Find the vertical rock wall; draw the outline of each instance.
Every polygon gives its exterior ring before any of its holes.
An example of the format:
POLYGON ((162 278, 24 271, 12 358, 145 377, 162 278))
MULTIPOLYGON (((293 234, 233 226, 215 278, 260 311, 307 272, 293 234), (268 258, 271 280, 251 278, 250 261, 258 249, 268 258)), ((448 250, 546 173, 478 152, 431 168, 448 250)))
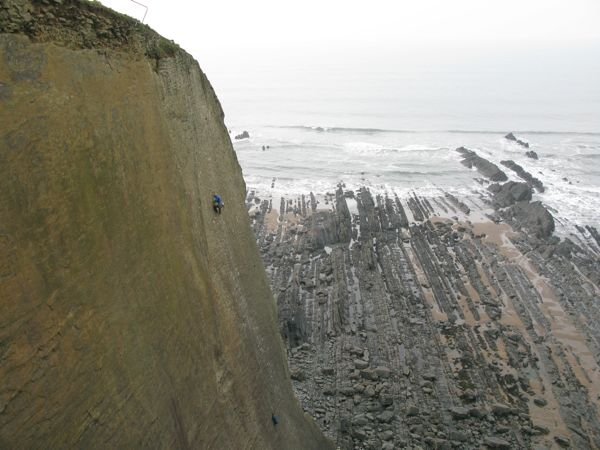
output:
POLYGON ((223 121, 222 109, 207 79, 191 57, 141 24, 87 1, 36 2, 8 0, 0 5, 0 400, 0 448, 326 448, 330 445, 301 411, 292 392, 276 320, 276 312, 244 207, 245 185, 223 121), (221 216, 214 215, 210 203, 212 191, 222 194, 227 206, 221 216), (280 425, 272 426, 271 414, 279 416, 280 425))

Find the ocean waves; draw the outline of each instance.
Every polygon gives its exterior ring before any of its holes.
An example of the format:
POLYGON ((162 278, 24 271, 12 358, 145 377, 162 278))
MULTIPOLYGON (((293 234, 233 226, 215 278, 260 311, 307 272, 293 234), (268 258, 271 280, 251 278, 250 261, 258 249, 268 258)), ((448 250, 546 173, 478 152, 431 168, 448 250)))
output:
POLYGON ((436 130, 434 129, 429 130, 373 128, 322 126, 294 125, 269 125, 269 128, 302 130, 307 132, 318 133, 351 134, 365 134, 369 135, 378 134, 424 134, 437 133, 460 134, 471 134, 498 135, 502 136, 511 131, 516 134, 539 135, 574 136, 580 135, 583 136, 600 136, 600 131, 573 131, 551 130, 489 130, 443 129, 436 130))
MULTIPOLYGON (((599 225, 600 191, 600 133, 528 132, 514 134, 527 141, 540 158, 535 160, 526 156, 526 150, 505 139, 505 133, 488 131, 474 132, 455 130, 440 132, 417 132, 362 128, 279 127, 264 126, 250 131, 251 138, 234 144, 248 187, 268 195, 291 195, 332 192, 340 182, 348 189, 356 189, 365 186, 377 193, 387 192, 408 195, 412 192, 436 196, 445 191, 455 194, 486 195, 489 182, 478 173, 463 166, 455 149, 461 145, 471 149, 497 165, 503 160, 512 160, 543 181, 547 192, 534 195, 556 211, 565 224, 569 220, 582 224, 599 225)), ((510 180, 521 181, 516 174, 507 171, 510 180)))

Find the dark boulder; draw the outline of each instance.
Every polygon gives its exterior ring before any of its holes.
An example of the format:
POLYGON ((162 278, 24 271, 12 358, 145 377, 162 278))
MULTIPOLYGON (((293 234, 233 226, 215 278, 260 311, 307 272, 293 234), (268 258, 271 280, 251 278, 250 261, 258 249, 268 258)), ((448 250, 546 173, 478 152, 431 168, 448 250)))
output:
POLYGON ((538 160, 538 156, 536 152, 534 151, 527 151, 526 154, 526 156, 533 159, 538 160))
POLYGON ((523 169, 523 167, 511 160, 505 160, 500 163, 509 168, 515 172, 518 176, 526 181, 531 187, 539 191, 537 192, 543 193, 545 189, 542 182, 538 178, 534 177, 528 172, 523 169))
POLYGON ((244 139, 248 139, 250 136, 248 132, 249 131, 244 131, 240 134, 235 136, 235 139, 238 140, 244 139))
POLYGON ((527 201, 531 200, 532 196, 532 191, 530 187, 526 183, 514 182, 509 182, 508 185, 509 185, 508 189, 515 201, 527 201))
POLYGON ((568 448, 571 446, 570 439, 567 437, 559 435, 556 435, 554 438, 555 442, 562 448, 568 448))
POLYGON ((516 138, 512 132, 509 132, 505 137, 507 140, 512 141, 526 148, 529 148, 529 144, 528 143, 517 138, 516 138))
POLYGON ((599 246, 600 246, 600 233, 598 233, 597 229, 592 226, 586 226, 586 228, 591 235, 599 246))
POLYGON ((564 257, 569 258, 571 257, 573 253, 582 252, 581 248, 574 243, 570 239, 566 238, 556 246, 556 253, 557 253, 564 257))
POLYGON ((465 203, 461 201, 453 195, 449 193, 445 193, 445 197, 449 199, 451 203, 452 203, 460 210, 464 213, 468 215, 470 213, 470 209, 465 203))
POLYGON ((532 191, 527 183, 510 181, 502 185, 496 184, 491 185, 488 189, 494 193, 493 200, 494 206, 498 208, 502 208, 510 206, 520 201, 530 201, 532 197, 532 191))
POLYGON ((492 405, 492 412, 495 416, 499 417, 503 417, 511 415, 514 411, 513 410, 510 406, 500 403, 496 403, 492 405))
POLYGON ((503 186, 498 183, 494 183, 488 186, 488 190, 494 194, 495 194, 501 191, 502 187, 503 186))
POLYGON ((551 236, 555 228, 553 216, 550 213, 539 201, 534 202, 518 202, 506 210, 505 217, 514 224, 515 228, 526 228, 538 238, 547 238, 551 236))
POLYGON ((464 407, 457 406, 449 409, 451 416, 456 420, 460 420, 467 419, 469 416, 469 409, 464 407))
POLYGON ((505 173, 493 163, 479 156, 473 151, 469 150, 464 147, 460 147, 455 150, 463 155, 462 164, 469 168, 476 167, 479 172, 493 181, 505 181, 508 179, 505 173))
POLYGON ((509 442, 504 439, 494 436, 490 436, 485 438, 484 443, 488 448, 497 449, 504 449, 508 450, 508 449, 512 448, 512 446, 509 442))

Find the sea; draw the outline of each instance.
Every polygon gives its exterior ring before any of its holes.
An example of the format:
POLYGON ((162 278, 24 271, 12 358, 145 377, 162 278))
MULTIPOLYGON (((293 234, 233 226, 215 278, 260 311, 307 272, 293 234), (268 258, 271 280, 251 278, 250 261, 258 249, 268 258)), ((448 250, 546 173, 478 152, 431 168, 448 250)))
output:
POLYGON ((233 57, 199 59, 224 108, 226 122, 248 189, 263 197, 292 197, 304 194, 333 192, 341 182, 347 190, 365 186, 375 193, 434 196, 447 192, 463 197, 476 196, 487 189, 479 173, 463 166, 456 148, 463 146, 500 166, 512 180, 520 181, 516 174, 499 163, 510 158, 543 182, 546 192, 534 194, 534 200, 541 200, 555 216, 559 233, 573 232, 576 226, 590 225, 600 229, 600 42, 573 43, 492 45, 409 47, 385 47, 374 45, 357 48, 279 48, 238 54, 233 57), (504 138, 509 131, 529 144, 529 150, 504 138), (538 160, 525 156, 527 150, 537 152, 538 160), (250 138, 235 139, 245 130, 250 138))

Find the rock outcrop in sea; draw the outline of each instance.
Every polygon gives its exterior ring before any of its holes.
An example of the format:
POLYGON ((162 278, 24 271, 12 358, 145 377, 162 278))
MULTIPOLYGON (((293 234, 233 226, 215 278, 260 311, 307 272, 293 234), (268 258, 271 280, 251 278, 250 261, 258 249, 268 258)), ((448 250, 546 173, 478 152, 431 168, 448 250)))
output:
POLYGON ((526 156, 532 159, 538 160, 538 154, 534 151, 527 151, 526 154, 526 156))
POLYGON ((463 156, 462 164, 469 168, 475 167, 482 175, 488 178, 492 181, 499 182, 505 181, 508 179, 505 173, 493 163, 479 156, 476 152, 469 150, 464 147, 460 147, 455 150, 463 156))
POLYGON ((538 201, 533 202, 517 202, 509 208, 501 212, 502 217, 512 224, 515 229, 522 229, 527 233, 531 233, 531 235, 540 238, 549 238, 554 231, 555 227, 554 219, 548 210, 538 201))
POLYGON ((526 181, 528 185, 537 190, 538 192, 543 193, 545 189, 543 183, 538 178, 534 177, 528 172, 523 169, 523 167, 511 160, 501 161, 501 164, 509 168, 515 172, 518 176, 526 181))
POLYGON ((148 449, 195 449, 208 448, 303 449, 334 448, 294 398, 272 296, 244 207, 245 185, 223 118, 223 112, 210 83, 192 57, 139 22, 106 9, 96 2, 73 0, 4 0, 0 5, 0 327, 0 449, 148 449), (228 205, 219 217, 211 209, 211 193, 218 192, 228 205))
POLYGON ((487 189, 493 193, 493 202, 496 207, 501 208, 507 207, 521 201, 530 201, 532 198, 532 190, 526 183, 514 182, 510 181, 501 185, 497 183, 492 184, 487 189))
POLYGON ((529 143, 528 143, 517 138, 516 138, 512 132, 509 132, 505 137, 505 139, 516 143, 526 148, 529 148, 529 143))

